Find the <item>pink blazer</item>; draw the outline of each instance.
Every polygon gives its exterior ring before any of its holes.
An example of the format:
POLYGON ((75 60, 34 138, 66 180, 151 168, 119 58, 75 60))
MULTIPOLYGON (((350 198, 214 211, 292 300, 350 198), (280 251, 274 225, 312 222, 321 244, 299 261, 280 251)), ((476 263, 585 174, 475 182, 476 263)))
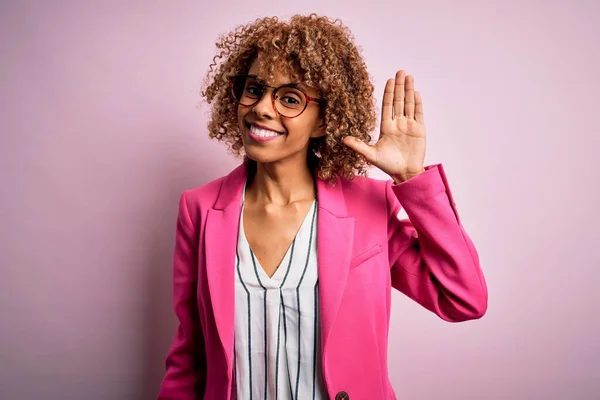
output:
MULTIPOLYGON (((447 321, 456 322, 480 318, 487 310, 487 289, 475 247, 462 226, 441 164, 426 167, 425 172, 401 184, 358 176, 352 181, 339 179, 334 187, 317 178, 318 213, 317 235, 319 286, 322 344, 321 352, 324 378, 330 399, 372 400, 397 398, 388 378, 387 351, 391 288, 395 288, 447 321), (396 217, 403 206, 410 220, 396 217)), ((186 400, 198 399, 227 400, 235 398, 233 370, 234 338, 234 262, 243 186, 247 177, 247 167, 242 164, 227 175, 195 189, 185 191, 180 199, 174 260, 174 305, 179 324, 174 340, 166 358, 166 374, 160 388, 159 399, 186 400)))

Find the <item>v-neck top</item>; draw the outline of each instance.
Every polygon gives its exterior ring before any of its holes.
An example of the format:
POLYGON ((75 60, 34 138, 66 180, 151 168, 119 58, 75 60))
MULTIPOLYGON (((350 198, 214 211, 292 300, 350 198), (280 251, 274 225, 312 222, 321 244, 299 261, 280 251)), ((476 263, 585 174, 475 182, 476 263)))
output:
POLYGON ((290 399, 326 399, 326 393, 322 377, 320 323, 319 315, 316 218, 317 214, 317 200, 313 202, 283 259, 272 277, 268 276, 251 250, 244 231, 243 218, 245 191, 244 187, 235 262, 235 286, 234 367, 237 399, 285 400, 290 399))

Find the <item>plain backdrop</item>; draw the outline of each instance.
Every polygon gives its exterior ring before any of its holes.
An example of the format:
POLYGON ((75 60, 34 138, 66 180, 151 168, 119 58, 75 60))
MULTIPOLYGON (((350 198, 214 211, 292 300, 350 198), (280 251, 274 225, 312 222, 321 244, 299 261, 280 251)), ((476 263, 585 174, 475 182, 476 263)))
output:
MULTIPOLYGON (((600 2, 594 1, 293 1, 40 1, 1 1, 0 15, 0 400, 154 399, 164 371, 164 358, 177 326, 171 303, 171 267, 179 193, 227 173, 239 163, 220 143, 209 140, 206 127, 209 108, 201 103, 199 92, 219 35, 259 17, 315 13, 341 19, 352 31, 364 55, 376 89, 376 103, 379 108, 385 82, 400 68, 412 74, 423 97, 428 138, 427 164, 444 163, 463 223, 478 249, 489 288, 489 310, 483 319, 460 324, 448 324, 395 291, 389 345, 390 378, 400 399, 600 399, 600 336, 598 284, 600 274, 598 149, 599 133, 600 2)), ((375 178, 386 178, 380 171, 372 171, 375 178)))

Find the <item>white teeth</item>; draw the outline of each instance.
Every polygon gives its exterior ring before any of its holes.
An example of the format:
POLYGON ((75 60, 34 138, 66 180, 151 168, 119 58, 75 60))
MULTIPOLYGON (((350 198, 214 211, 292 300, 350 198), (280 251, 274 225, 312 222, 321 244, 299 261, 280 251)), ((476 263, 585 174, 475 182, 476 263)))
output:
POLYGON ((275 132, 268 130, 258 128, 251 124, 250 129, 251 131, 254 135, 262 137, 271 137, 278 136, 279 134, 275 132))

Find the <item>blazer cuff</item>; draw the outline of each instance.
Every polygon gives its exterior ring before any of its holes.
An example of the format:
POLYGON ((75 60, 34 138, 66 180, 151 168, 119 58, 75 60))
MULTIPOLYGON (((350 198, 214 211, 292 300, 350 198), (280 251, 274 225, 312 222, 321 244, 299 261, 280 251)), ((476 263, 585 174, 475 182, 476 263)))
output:
POLYGON ((428 202, 432 199, 443 194, 447 196, 449 204, 453 210, 458 220, 459 218, 455 203, 452 195, 444 169, 441 163, 430 165, 425 167, 425 171, 416 176, 398 184, 391 185, 393 191, 400 203, 409 215, 418 206, 428 202))

